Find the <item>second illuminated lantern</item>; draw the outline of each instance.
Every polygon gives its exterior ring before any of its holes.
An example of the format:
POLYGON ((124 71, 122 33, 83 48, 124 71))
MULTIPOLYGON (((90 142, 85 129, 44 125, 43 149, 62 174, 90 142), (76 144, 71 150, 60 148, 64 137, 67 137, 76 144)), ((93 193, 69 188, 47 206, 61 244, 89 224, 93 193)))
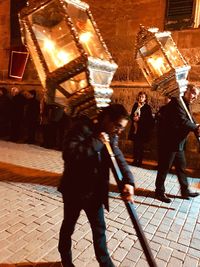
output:
POLYGON ((142 25, 136 37, 136 60, 146 79, 152 88, 152 89, 156 90, 162 94, 171 97, 173 96, 178 97, 183 95, 188 83, 187 78, 190 67, 185 60, 179 51, 176 45, 171 36, 171 32, 165 31, 161 32, 156 28, 146 28, 142 25))

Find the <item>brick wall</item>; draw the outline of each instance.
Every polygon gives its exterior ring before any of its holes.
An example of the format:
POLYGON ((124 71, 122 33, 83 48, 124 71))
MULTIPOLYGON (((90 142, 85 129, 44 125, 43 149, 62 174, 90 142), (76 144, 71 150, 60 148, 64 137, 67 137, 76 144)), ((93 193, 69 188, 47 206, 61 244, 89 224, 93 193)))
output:
POLYGON ((9 2, 11 1, 0 1, 0 44, 0 80, 3 80, 7 78, 8 70, 9 59, 10 49, 10 6, 9 2))

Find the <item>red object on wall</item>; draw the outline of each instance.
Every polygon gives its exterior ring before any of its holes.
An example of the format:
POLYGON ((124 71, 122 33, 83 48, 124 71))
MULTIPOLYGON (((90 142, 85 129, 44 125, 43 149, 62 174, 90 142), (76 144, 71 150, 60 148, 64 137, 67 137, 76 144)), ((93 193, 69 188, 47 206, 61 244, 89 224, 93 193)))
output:
POLYGON ((9 77, 20 79, 22 79, 25 69, 26 65, 28 60, 29 54, 28 52, 15 51, 11 51, 10 66, 9 73, 9 77))

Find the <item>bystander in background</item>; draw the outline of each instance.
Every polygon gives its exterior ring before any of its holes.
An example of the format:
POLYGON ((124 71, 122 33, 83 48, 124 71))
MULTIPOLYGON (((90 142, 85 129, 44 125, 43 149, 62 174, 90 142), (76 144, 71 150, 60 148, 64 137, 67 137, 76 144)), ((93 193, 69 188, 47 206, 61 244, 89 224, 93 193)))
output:
POLYGON ((148 98, 146 92, 142 91, 138 94, 136 101, 133 106, 132 109, 130 117, 131 119, 131 124, 128 138, 133 141, 133 165, 139 167, 142 165, 142 160, 143 160, 145 144, 149 141, 151 133, 153 128, 154 122, 150 105, 148 103, 148 98))

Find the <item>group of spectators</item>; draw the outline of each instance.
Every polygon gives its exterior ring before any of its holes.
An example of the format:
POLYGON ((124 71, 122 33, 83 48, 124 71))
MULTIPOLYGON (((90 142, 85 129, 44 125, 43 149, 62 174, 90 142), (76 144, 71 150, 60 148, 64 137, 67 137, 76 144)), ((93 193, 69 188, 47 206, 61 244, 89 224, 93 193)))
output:
POLYGON ((9 91, 4 87, 0 87, 0 138, 4 140, 8 140, 14 142, 33 144, 44 146, 45 148, 49 148, 61 150, 62 148, 62 142, 65 129, 66 119, 65 113, 63 108, 55 104, 41 104, 43 103, 37 94, 37 90, 20 90, 16 87, 14 87, 9 91))

